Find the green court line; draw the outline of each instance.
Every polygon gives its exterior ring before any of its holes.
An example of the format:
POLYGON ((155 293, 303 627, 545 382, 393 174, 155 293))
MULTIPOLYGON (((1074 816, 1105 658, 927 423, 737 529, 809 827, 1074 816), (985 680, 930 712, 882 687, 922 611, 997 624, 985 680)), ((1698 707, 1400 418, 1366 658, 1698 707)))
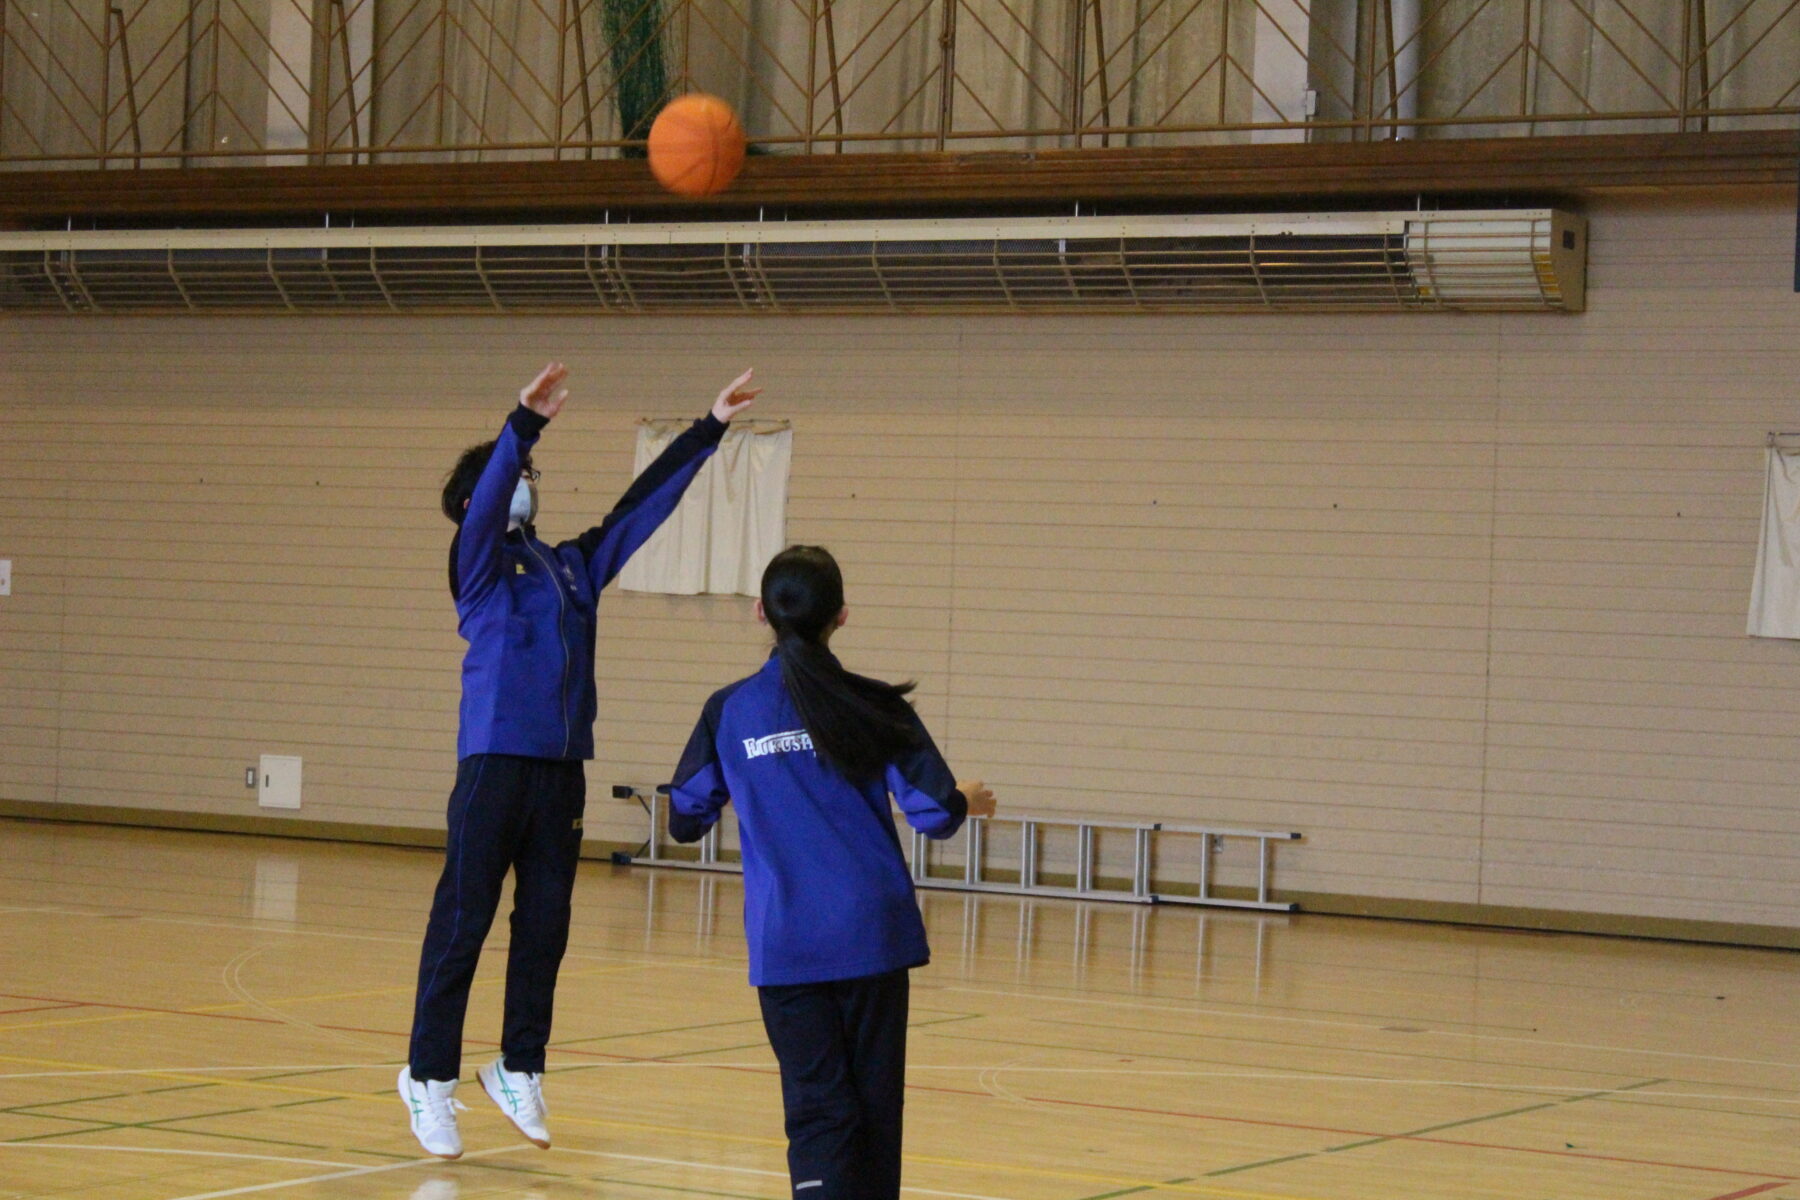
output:
POLYGON ((909 1023, 908 1029, 920 1029, 944 1024, 957 1023, 984 1018, 989 1014, 983 1013, 965 1013, 922 1021, 917 1021, 909 1023))
MULTIPOLYGON (((1155 1030, 1058 1019, 1032 1018, 1039 1023, 1101 1029, 1116 1032, 1135 1032, 1160 1037, 1168 1036, 1222 1041, 1240 1045, 1273 1047, 1285 1050, 1317 1051, 1321 1043, 1265 1038, 1155 1030)), ((1466 1065, 1468 1059, 1451 1055, 1389 1049, 1349 1049, 1333 1046, 1339 1053, 1466 1065)), ((1530 1067, 1535 1069, 1587 1075, 1606 1074, 1628 1079, 1633 1077, 1631 1073, 1615 1071, 1549 1067, 1530 1067)), ((1218 1060, 1195 1058, 1181 1060, 1212 1064, 1218 1060)), ((1466 1036, 1453 1031, 1443 1031, 1446 1036, 1466 1036)), ((1139 1053, 1140 1058, 1151 1055, 1139 1053)), ((1165 1055, 1171 1059, 1181 1056, 1165 1055)), ((1526 1064, 1497 1064, 1502 1065, 1530 1065, 1526 1064)))
POLYGON ((622 1178, 594 1175, 573 1175, 566 1178, 588 1182, 604 1182, 642 1189, 681 1194, 725 1198, 729 1200, 772 1200, 767 1196, 682 1186, 650 1183, 622 1178))
MULTIPOLYGON (((749 1049, 768 1049, 768 1043, 765 1039, 754 1042, 653 1055, 640 1060, 647 1062, 660 1062, 702 1055, 749 1049)), ((933 1025, 952 1023, 976 1019, 984 1014, 961 1014, 913 1024, 909 1028, 921 1028, 933 1025)), ((578 1071, 596 1069, 607 1065, 590 1063, 556 1068, 546 1073, 564 1074, 578 1071)), ((749 1021, 733 1021, 686 1027, 665 1032, 687 1031, 694 1029, 716 1028, 724 1025, 743 1024, 749 1021)), ((607 1035, 603 1037, 580 1039, 584 1041, 595 1041, 631 1035, 607 1035)), ((562 1045, 570 1045, 574 1042, 566 1042, 562 1045)))
MULTIPOLYGON (((88 1133, 102 1133, 122 1129, 136 1127, 122 1123, 89 1121, 84 1128, 11 1139, 7 1141, 14 1143, 22 1143, 42 1141, 88 1133)), ((53 1119, 75 1121, 74 1118, 48 1117, 44 1119, 53 1119)))
POLYGON ((88 1102, 100 1102, 112 1099, 134 1097, 143 1093, 125 1092, 89 1097, 78 1097, 60 1101, 50 1101, 31 1103, 0 1109, 0 1113, 10 1114, 39 1115, 25 1110, 63 1106, 88 1102))
POLYGON ((1548 1101, 1470 1118, 1466 1118, 1403 1132, 1399 1134, 1376 1136, 1327 1148, 1323 1153, 1336 1153, 1397 1140, 1422 1136, 1428 1134, 1556 1107, 1564 1101, 1548 1101))
MULTIPOLYGON (((174 1123, 269 1111, 269 1108, 250 1107, 135 1122, 114 1122, 85 1119, 86 1128, 8 1139, 12 1142, 25 1143, 80 1135, 84 1133, 103 1133, 126 1129, 139 1129, 201 1137, 217 1138, 321 1151, 331 1148, 323 1145, 221 1132, 188 1130, 176 1127, 174 1123)), ((84 1119, 63 1117, 55 1114, 45 1114, 42 1119, 80 1121, 84 1119)))
MULTIPOLYGON (((767 1049, 769 1044, 765 1039, 756 1042, 655 1055, 646 1060, 654 1062, 672 1060, 702 1055, 749 1049, 767 1049)), ((950 1023, 975 1019, 982 1014, 969 1014, 958 1016, 940 1018, 936 1020, 914 1024, 908 1028, 920 1028, 931 1025, 950 1023)))
MULTIPOLYGON (((269 1145, 321 1151, 344 1152, 357 1152, 350 1149, 319 1144, 203 1130, 188 1130, 174 1127, 146 1126, 156 1131, 196 1137, 225 1139, 261 1145, 269 1145)), ((382 1155, 381 1157, 411 1157, 382 1155)))
POLYGON ((1207 1065, 1233 1065, 1211 1063, 1207 1060, 1183 1056, 1170 1055, 1147 1051, 1116 1051, 1076 1045, 970 1035, 941 1034, 934 1034, 947 1039, 1005 1046, 1060 1050, 1112 1057, 1123 1055, 1140 1059, 1152 1059, 1181 1063, 1207 1065))
MULTIPOLYGON (((188 1130, 166 1123, 198 1118, 169 1118, 162 1122, 144 1122, 141 1127, 161 1132, 204 1138, 216 1138, 250 1143, 338 1153, 361 1154, 391 1161, 410 1160, 417 1156, 352 1147, 300 1142, 210 1130, 188 1130)), ((303 1104, 321 1103, 343 1099, 339 1097, 323 1097, 271 1106, 267 1109, 246 1109, 239 1112, 261 1112, 303 1104)))
POLYGON ((327 1103, 340 1102, 349 1097, 326 1096, 305 1098, 269 1105, 262 1108, 247 1111, 267 1111, 327 1103))
POLYGON ((1411 1138, 1442 1131, 1609 1096, 1618 1092, 1652 1086, 1668 1081, 1663 1079, 1641 1080, 1622 1088, 1599 1091, 1561 1098, 1541 1103, 1382 1136, 1363 1139, 1322 1149, 1253 1162, 1206 1172, 1204 1177, 1210 1178, 1234 1174, 1263 1167, 1411 1138))
MULTIPOLYGON (((266 1075, 248 1076, 243 1078, 243 1082, 261 1082, 334 1073, 348 1069, 343 1067, 324 1067, 320 1068, 306 1068, 266 1075)), ((217 1086, 237 1082, 237 1080, 227 1078, 216 1081, 217 1086)), ((397 1068, 402 1060, 395 1060, 391 1068, 397 1068)), ((382 1067, 389 1067, 389 1064, 377 1064, 382 1067)))
MULTIPOLYGON (((1658 1103, 1653 1105, 1639 1105, 1640 1110, 1663 1112, 1682 1112, 1745 1117, 1779 1122, 1785 1124, 1793 1121, 1793 1114, 1762 1113, 1714 1106, 1665 1103, 1658 1103)), ((1601 1103, 1612 1102, 1610 1094, 1594 1098, 1601 1103)), ((1744 1101, 1755 1102, 1755 1097, 1741 1097, 1744 1101)))
POLYGON ((1232 1167, 1220 1169, 1206 1173, 1206 1177, 1234 1174, 1238 1172, 1310 1158, 1329 1151, 1306 1151, 1279 1157, 1267 1159, 1232 1167))
POLYGON ((1193 1177, 1181 1177, 1173 1179, 1166 1180, 1159 1184, 1147 1184, 1098 1194, 1081 1198, 1081 1200, 1116 1200, 1116 1198, 1157 1190, 1158 1187, 1181 1184, 1195 1181, 1193 1177))
MULTIPOLYGON (((92 1118, 78 1118, 68 1117, 57 1114, 28 1114, 23 1115, 46 1120, 53 1120, 82 1125, 94 1130, 101 1130, 118 1127, 109 1123, 99 1122, 92 1118)), ((9 1142, 25 1142, 39 1140, 46 1137, 63 1136, 63 1133, 33 1135, 5 1140, 9 1142)), ((82 1132, 79 1130, 71 1132, 82 1132)))
MULTIPOLYGON (((108 1094, 97 1096, 79 1097, 62 1100, 31 1103, 0 1109, 0 1113, 18 1113, 24 1110, 53 1107, 123 1098, 134 1098, 150 1095, 215 1086, 211 1083, 185 1083, 160 1088, 108 1094)), ((24 1115, 39 1115, 27 1111, 24 1115)))
POLYGON ((553 1051, 560 1046, 573 1046, 592 1042, 654 1036, 752 1023, 760 1019, 752 1017, 642 1031, 636 1031, 571 1039, 560 1039, 549 1046, 549 1050, 553 1051))
MULTIPOLYGON (((1094 1047, 969 1035, 936 1034, 947 1039, 1040 1049, 1056 1049, 1112 1058, 1121 1056, 1137 1059, 1155 1060, 1196 1066, 1234 1068, 1240 1071, 1271 1070, 1275 1068, 1220 1059, 1164 1054, 1150 1051, 1098 1049, 1094 1047)), ((1530 1084, 1482 1086, 1484 1091, 1540 1096, 1543 1090, 1530 1084)), ((1341 1073, 1282 1066, 1281 1070, 1293 1075, 1325 1079, 1342 1078, 1341 1073)), ((1489 1064, 1535 1070, 1563 1070, 1567 1073, 1594 1074, 1612 1074, 1612 1072, 1578 1072, 1574 1069, 1541 1068, 1523 1064, 1489 1064)), ((1397 1055, 1394 1057, 1439 1059, 1438 1056, 1397 1055)), ((1466 1065, 1466 1060, 1445 1057, 1441 1060, 1466 1065)), ((1286 1047, 1288 1043, 1273 1042, 1268 1044, 1286 1047)), ((1306 1049, 1315 1049, 1319 1047, 1294 1044, 1306 1049)), ((1247 1040, 1233 1038, 1232 1042, 1243 1042, 1247 1040)))
MULTIPOLYGON (((1153 1051, 1115 1050, 1059 1043, 1049 1043, 987 1036, 946 1034, 939 1033, 934 1035, 945 1039, 1003 1046, 1058 1050, 1110 1058, 1125 1057, 1203 1067, 1233 1068, 1240 1071, 1273 1070, 1277 1068, 1227 1060, 1165 1054, 1153 1051)), ((1294 1067, 1279 1068, 1293 1075, 1328 1079, 1338 1077, 1337 1073, 1294 1067)), ((1514 1091, 1528 1095, 1541 1095, 1542 1091, 1527 1084, 1511 1087, 1483 1088, 1492 1091, 1514 1091)))
POLYGON ((647 1061, 665 1061, 701 1055, 749 1049, 767 1049, 769 1044, 765 1039, 756 1042, 678 1052, 655 1056, 647 1061))

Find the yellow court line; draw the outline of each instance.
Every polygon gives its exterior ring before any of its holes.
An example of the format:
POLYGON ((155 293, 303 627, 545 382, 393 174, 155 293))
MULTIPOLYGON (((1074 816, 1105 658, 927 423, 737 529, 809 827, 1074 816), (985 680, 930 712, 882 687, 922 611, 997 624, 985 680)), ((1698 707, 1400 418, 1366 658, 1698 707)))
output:
POLYGON ((907 1154, 905 1160, 917 1163, 1016 1173, 1094 1184, 1110 1185, 1123 1189, 1132 1188, 1231 1198, 1238 1200, 1315 1200, 1315 1198, 1289 1193, 1268 1193, 1230 1189, 1193 1182, 1178 1183, 1144 1179, 1130 1180, 1090 1173, 1008 1165, 976 1160, 907 1154))
MULTIPOLYGON (((1124 1189, 1134 1188, 1242 1200, 1316 1200, 1307 1196, 1234 1190, 1196 1183, 1173 1183, 1147 1179, 1132 1179, 987 1161, 906 1154, 908 1162, 1080 1182, 1124 1189)), ((778 1148, 787 1146, 787 1139, 725 1133, 710 1129, 586 1117, 564 1114, 555 1118, 562 1123, 639 1132, 665 1133, 722 1142, 778 1148)), ((244 1087, 286 1093, 388 1105, 391 1100, 382 1096, 259 1081, 229 1080, 180 1073, 145 1071, 144 1077, 228 1087, 244 1087)), ((95 1071, 112 1069, 94 1064, 0 1054, 0 1061, 95 1071)))
MULTIPOLYGON (((254 1001, 238 1001, 222 1004, 164 1011, 115 1013, 104 1016, 50 1020, 17 1024, 0 1024, 0 1035, 20 1031, 147 1019, 180 1015, 208 1015, 241 1008, 339 1000, 415 991, 416 982, 383 988, 361 991, 278 998, 254 1001)), ((561 975, 562 980, 583 979, 640 969, 648 964, 627 964, 608 968, 598 968, 561 975)), ((471 986, 487 986, 504 982, 504 975, 475 979, 471 986)), ((104 1007, 105 1002, 79 1002, 104 1007)))

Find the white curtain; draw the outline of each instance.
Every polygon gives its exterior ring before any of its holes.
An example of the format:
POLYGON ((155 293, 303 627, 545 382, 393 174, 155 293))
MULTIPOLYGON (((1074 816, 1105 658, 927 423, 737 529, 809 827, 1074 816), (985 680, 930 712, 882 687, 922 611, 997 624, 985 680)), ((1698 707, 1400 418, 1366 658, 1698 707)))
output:
MULTIPOLYGON (((629 561, 618 578, 623 590, 688 595, 704 593, 758 595, 761 573, 771 558, 786 545, 785 518, 793 433, 786 423, 734 423, 671 517, 629 561)), ((687 425, 687 421, 644 421, 638 431, 634 470, 640 474, 687 425)))
POLYGON ((1800 450, 1771 446, 1767 452, 1767 469, 1760 544, 1755 571, 1747 630, 1752 637, 1800 638, 1800 450))

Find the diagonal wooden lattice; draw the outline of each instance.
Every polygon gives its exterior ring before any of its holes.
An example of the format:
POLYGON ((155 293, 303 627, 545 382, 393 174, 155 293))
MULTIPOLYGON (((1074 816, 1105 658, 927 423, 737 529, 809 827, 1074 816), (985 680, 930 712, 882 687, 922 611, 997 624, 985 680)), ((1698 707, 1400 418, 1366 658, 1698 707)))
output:
POLYGON ((1800 0, 1128 0, 38 0, 0 0, 0 164, 68 166, 432 160, 471 156, 548 157, 639 152, 650 120, 670 97, 692 89, 719 92, 739 108, 752 139, 772 150, 1114 145, 1135 139, 1245 139, 1267 129, 1338 139, 1415 135, 1783 126, 1800 113, 1800 0))

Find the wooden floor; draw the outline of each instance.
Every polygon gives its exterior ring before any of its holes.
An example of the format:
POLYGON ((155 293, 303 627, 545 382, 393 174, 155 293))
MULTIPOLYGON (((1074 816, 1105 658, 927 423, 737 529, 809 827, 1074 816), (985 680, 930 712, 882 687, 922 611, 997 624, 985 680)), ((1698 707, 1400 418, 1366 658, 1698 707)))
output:
MULTIPOLYGON (((915 975, 906 1174, 909 1196, 1087 1200, 1127 1195, 1301 1200, 1703 1200, 1800 1198, 1800 957, 1791 953, 1314 918, 931 894, 924 898, 936 962, 915 975)), ((584 864, 547 1085, 557 1146, 546 1154, 520 1141, 472 1083, 464 1084, 466 1158, 452 1165, 421 1157, 392 1086, 405 1047, 417 946, 439 860, 427 851, 0 821, 0 1197, 159 1200, 252 1196, 423 1199, 787 1197, 778 1087, 745 972, 736 880, 584 864)), ((498 922, 473 996, 464 1078, 495 1049, 504 922, 498 922)))

